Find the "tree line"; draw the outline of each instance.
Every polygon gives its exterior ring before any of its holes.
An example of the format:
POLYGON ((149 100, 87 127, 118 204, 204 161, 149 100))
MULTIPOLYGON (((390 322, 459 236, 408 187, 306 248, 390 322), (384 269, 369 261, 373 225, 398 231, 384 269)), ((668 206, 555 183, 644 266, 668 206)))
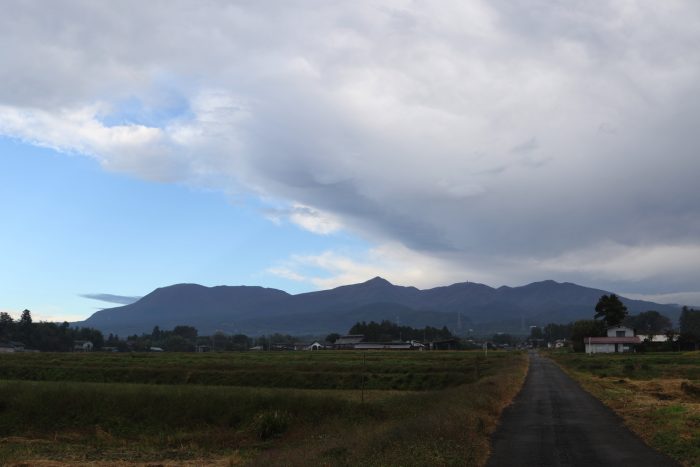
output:
POLYGON ((15 321, 7 312, 0 312, 0 341, 8 343, 12 341, 21 343, 27 348, 42 351, 69 351, 73 350, 75 342, 81 340, 89 341, 93 343, 94 348, 99 349, 105 344, 101 331, 91 328, 70 327, 69 323, 34 322, 30 311, 25 309, 21 314, 20 318, 15 321))
POLYGON ((442 329, 429 326, 422 328, 414 328, 410 326, 402 326, 392 321, 384 320, 380 322, 371 321, 368 323, 364 321, 358 322, 349 329, 349 334, 354 335, 363 335, 365 340, 371 342, 406 341, 410 340, 425 341, 445 340, 455 338, 445 325, 442 329))
POLYGON ((532 327, 530 339, 552 342, 559 339, 566 339, 572 341, 575 351, 583 351, 585 337, 601 337, 606 336, 607 327, 622 325, 634 329, 642 339, 643 345, 650 346, 651 336, 663 334, 669 338, 668 342, 655 344, 660 350, 665 347, 669 350, 685 348, 692 348, 697 349, 700 345, 700 311, 684 306, 679 319, 679 330, 674 329, 671 320, 657 311, 651 310, 634 315, 629 315, 626 307, 615 294, 601 296, 596 306, 593 320, 580 320, 565 324, 550 323, 542 328, 532 327))

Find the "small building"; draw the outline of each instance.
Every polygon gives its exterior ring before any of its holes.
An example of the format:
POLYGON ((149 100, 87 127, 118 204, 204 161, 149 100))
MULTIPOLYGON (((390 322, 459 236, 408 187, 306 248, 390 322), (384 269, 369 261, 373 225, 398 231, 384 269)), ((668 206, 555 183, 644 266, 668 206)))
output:
POLYGON ((459 339, 443 339, 445 340, 440 340, 429 342, 428 346, 430 350, 454 350, 458 349, 459 343, 459 339))
POLYGON ((23 343, 14 341, 7 341, 5 342, 0 342, 0 353, 8 353, 23 352, 25 351, 25 347, 23 343))
POLYGON ((83 340, 75 340, 74 343, 73 350, 77 352, 89 352, 93 350, 93 344, 91 341, 83 340))
POLYGON ((648 342, 657 343, 675 342, 679 340, 680 335, 678 334, 673 335, 671 339, 668 335, 664 334, 648 334, 638 333, 638 337, 644 341, 648 342))
POLYGON ((556 339, 553 344, 553 348, 558 349, 560 349, 565 347, 569 344, 568 343, 566 339, 556 339))
POLYGON ((322 350, 326 347, 317 341, 313 342, 305 345, 302 350, 312 350, 310 351, 318 350, 322 350))
POLYGON ((363 341, 365 335, 345 335, 347 336, 342 336, 337 339, 333 344, 333 349, 344 350, 350 350, 355 349, 355 345, 363 341))
POLYGON ((162 352, 164 351, 163 348, 159 347, 155 347, 153 346, 149 348, 149 351, 154 352, 162 352))
POLYGON ((361 342, 355 344, 354 349, 357 350, 411 350, 412 346, 410 342, 361 342))
POLYGON ((196 352, 208 352, 211 350, 209 345, 197 345, 196 348, 196 352))
POLYGON ((589 354, 598 353, 608 353, 631 352, 635 351, 635 347, 641 343, 640 337, 634 335, 634 330, 624 326, 617 326, 608 328, 606 337, 584 337, 585 352, 589 354))
POLYGON ((409 341, 408 342, 410 343, 411 347, 411 349, 416 350, 421 350, 419 351, 425 350, 425 346, 426 347, 423 343, 413 340, 409 341))

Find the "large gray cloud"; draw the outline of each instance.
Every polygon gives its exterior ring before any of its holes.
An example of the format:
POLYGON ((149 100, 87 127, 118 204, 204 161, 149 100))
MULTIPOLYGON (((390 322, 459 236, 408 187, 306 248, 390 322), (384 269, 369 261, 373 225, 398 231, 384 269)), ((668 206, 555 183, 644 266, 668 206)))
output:
POLYGON ((305 1, 291 2, 6 2, 0 22, 0 132, 64 150, 90 154, 109 168, 152 179, 211 185, 233 192, 247 192, 328 213, 349 229, 377 243, 399 242, 418 254, 439 260, 458 274, 484 270, 484 277, 508 283, 552 277, 646 293, 696 291, 700 273, 700 225, 698 136, 700 75, 700 5, 694 1, 560 2, 502 1, 421 3, 401 1, 337 3, 305 1), (138 101, 143 114, 160 115, 157 119, 106 124, 128 99, 138 101))

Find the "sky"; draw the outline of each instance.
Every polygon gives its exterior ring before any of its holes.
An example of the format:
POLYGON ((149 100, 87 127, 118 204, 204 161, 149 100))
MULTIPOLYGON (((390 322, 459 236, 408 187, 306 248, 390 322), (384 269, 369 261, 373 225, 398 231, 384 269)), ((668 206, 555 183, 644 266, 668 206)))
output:
POLYGON ((5 1, 0 19, 0 309, 16 316, 27 307, 38 320, 81 320, 100 308, 123 304, 163 286, 183 282, 217 285, 262 285, 296 293, 384 277, 394 283, 425 288, 465 281, 514 286, 547 279, 572 282, 665 303, 700 304, 700 97, 700 3, 692 0, 641 1, 445 0, 440 2, 396 1, 78 1, 5 1))

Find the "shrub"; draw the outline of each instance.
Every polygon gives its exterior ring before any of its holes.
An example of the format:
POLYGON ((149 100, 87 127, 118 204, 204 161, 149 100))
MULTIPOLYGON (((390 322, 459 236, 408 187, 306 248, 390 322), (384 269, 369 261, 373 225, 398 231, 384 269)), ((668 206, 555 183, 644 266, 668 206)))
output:
POLYGON ((696 398, 700 398, 700 386, 693 384, 689 382, 684 382, 682 383, 681 384, 681 389, 688 395, 696 398))
POLYGON ((252 430, 259 439, 264 440, 280 435, 287 431, 290 421, 290 416, 286 411, 276 410, 269 410, 257 413, 252 422, 252 430))

